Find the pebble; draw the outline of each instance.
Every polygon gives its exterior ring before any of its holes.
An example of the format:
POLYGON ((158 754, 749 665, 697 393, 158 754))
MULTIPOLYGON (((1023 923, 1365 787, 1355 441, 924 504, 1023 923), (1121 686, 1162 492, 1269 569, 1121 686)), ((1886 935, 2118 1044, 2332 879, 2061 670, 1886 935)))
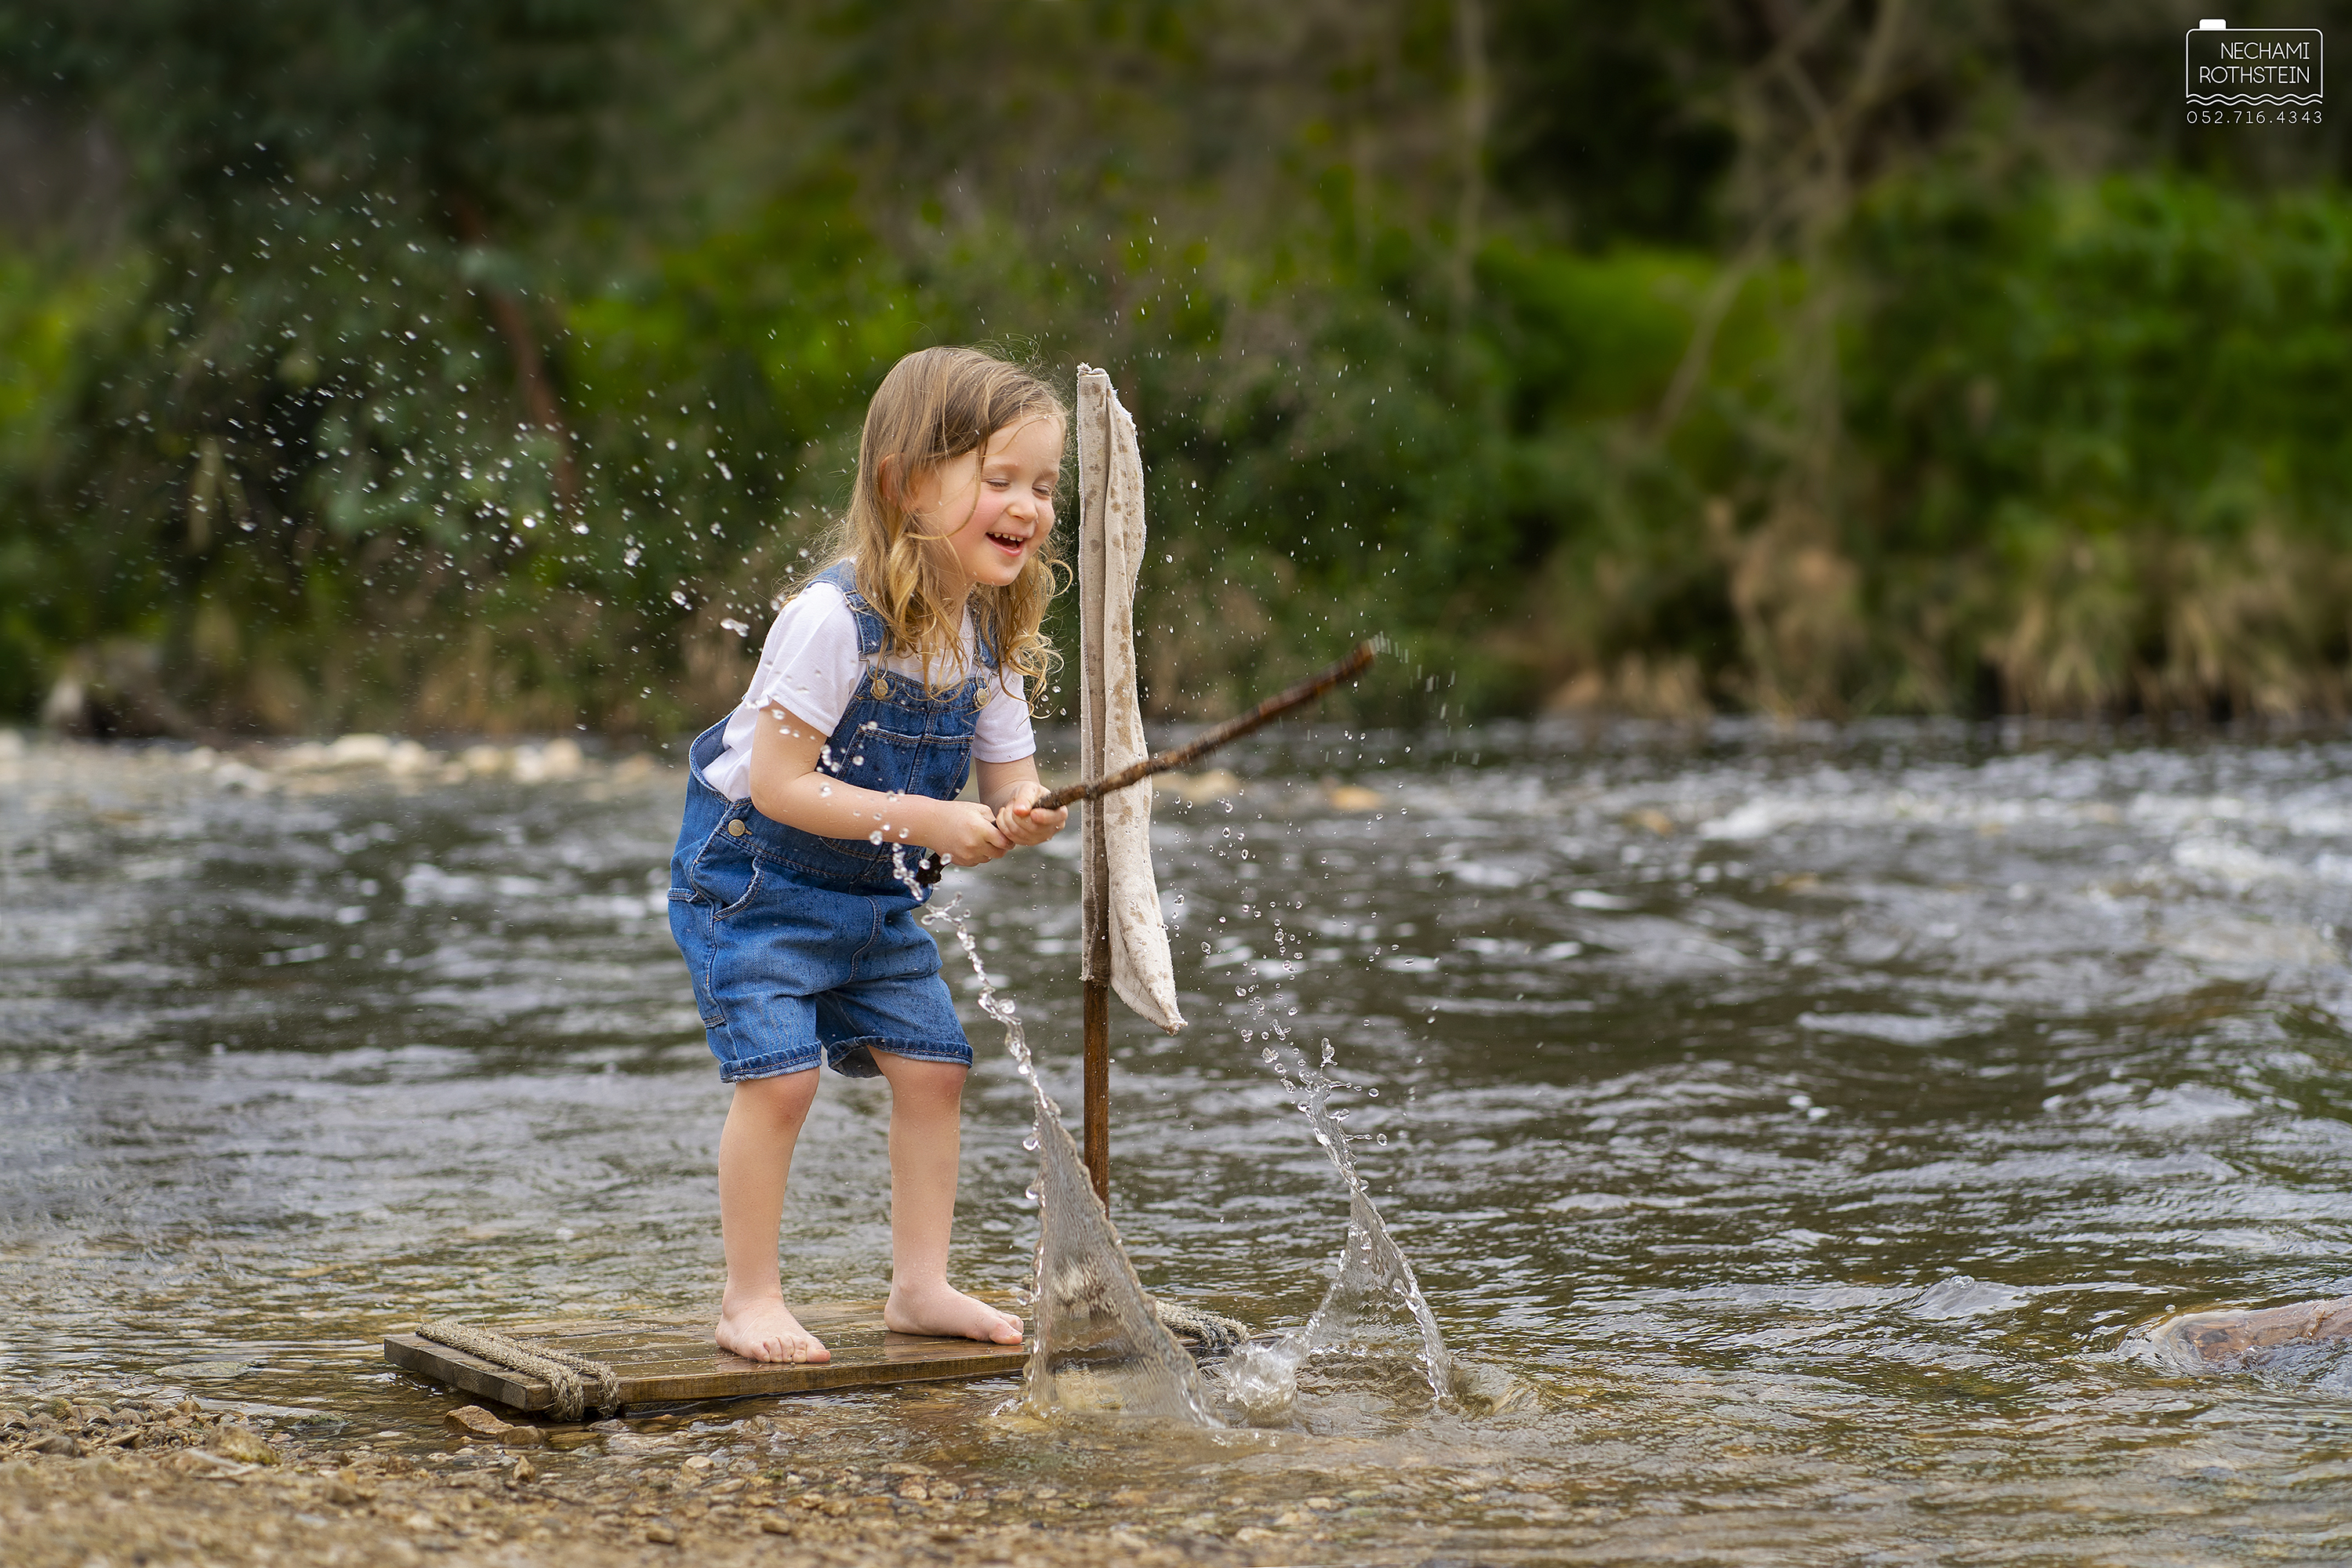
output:
MULTIPOLYGON (((48 1398, 0 1407, 0 1542, 37 1516, 47 1542, 27 1564, 203 1561, 234 1568, 332 1561, 399 1568, 476 1562, 475 1542, 561 1540, 562 1568, 644 1568, 649 1545, 681 1550, 691 1533, 698 1559, 737 1565, 819 1555, 841 1568, 889 1568, 918 1554, 962 1562, 1019 1562, 1026 1568, 1100 1568, 1108 1563, 1180 1568, 1188 1552, 1129 1527, 1087 1531, 1081 1512, 1094 1499, 1052 1486, 1053 1534, 1040 1535, 1036 1519, 994 1523, 949 1513, 955 1499, 987 1496, 919 1465, 896 1463, 783 1476, 742 1453, 677 1456, 661 1468, 537 1453, 507 1457, 486 1446, 424 1457, 324 1442, 291 1411, 248 1419, 210 1415, 174 1390, 170 1398, 48 1398), (12 1462, 32 1453, 99 1455, 78 1462, 12 1462), (786 1497, 781 1512, 772 1488, 813 1483, 825 1491, 786 1497), (901 1490, 929 1500, 911 1508, 885 1494, 901 1490), (115 1504, 127 1494, 142 1500, 135 1509, 115 1504)), ((511 1561, 554 1561, 558 1553, 524 1545, 511 1561)), ((540 1432, 480 1410, 499 1426, 540 1432)), ((0 1545, 0 1563, 19 1555, 0 1545)))
POLYGON ((264 1466, 276 1466, 281 1461, 278 1451, 250 1428, 236 1425, 225 1425, 214 1435, 213 1450, 223 1457, 242 1463, 264 1466))
POLYGON ((544 1446, 546 1435, 537 1427, 507 1422, 485 1408, 478 1405, 467 1405, 447 1412, 443 1420, 451 1429, 469 1436, 495 1442, 509 1447, 533 1447, 544 1446))
POLYGON ((455 1430, 467 1435, 486 1437, 495 1437, 509 1430, 510 1425, 483 1407, 470 1405, 446 1412, 444 1418, 445 1425, 455 1430))

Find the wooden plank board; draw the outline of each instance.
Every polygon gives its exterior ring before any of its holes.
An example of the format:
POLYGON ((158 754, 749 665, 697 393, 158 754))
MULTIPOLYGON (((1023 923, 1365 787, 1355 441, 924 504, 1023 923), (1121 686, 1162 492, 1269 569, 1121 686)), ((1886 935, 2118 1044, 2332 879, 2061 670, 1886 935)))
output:
MULTIPOLYGON (((720 1351, 712 1343, 709 1320, 660 1315, 600 1320, 546 1320, 480 1325, 530 1342, 544 1343, 613 1365, 625 1406, 877 1386, 907 1382, 969 1379, 1018 1373, 1026 1357, 1028 1345, 1006 1346, 965 1340, 896 1333, 883 1328, 880 1302, 814 1304, 795 1310, 801 1322, 825 1343, 834 1359, 819 1364, 761 1363, 720 1351)), ((544 1382, 410 1333, 394 1333, 383 1341, 385 1361, 459 1391, 525 1412, 550 1409, 553 1393, 544 1382)))

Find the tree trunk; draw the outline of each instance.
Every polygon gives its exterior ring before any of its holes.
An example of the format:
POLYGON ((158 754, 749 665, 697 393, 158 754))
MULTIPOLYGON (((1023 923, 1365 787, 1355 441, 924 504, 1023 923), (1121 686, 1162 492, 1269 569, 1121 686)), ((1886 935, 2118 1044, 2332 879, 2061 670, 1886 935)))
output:
MULTIPOLYGON (((529 313, 522 300, 510 291, 487 283, 478 291, 492 323, 508 345, 516 374, 517 389, 529 422, 549 433, 556 441, 557 456, 551 478, 558 514, 570 519, 579 511, 577 477, 572 441, 560 403, 547 372, 529 313)), ((462 195, 450 197, 449 209, 461 241, 473 247, 488 243, 487 228, 478 205, 468 197, 462 195)))

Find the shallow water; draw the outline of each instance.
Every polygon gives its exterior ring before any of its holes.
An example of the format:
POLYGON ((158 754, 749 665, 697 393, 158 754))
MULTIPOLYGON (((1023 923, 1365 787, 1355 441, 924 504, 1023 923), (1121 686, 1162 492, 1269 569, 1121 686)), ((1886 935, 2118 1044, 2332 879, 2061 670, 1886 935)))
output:
MULTIPOLYGON (((562 1457, 590 1466, 737 1450, 816 1474, 909 1465, 954 1480, 990 1518, 1129 1520, 1156 1538, 1275 1530, 1288 1561, 2332 1561, 2352 1556, 2352 1371, 2330 1355, 2200 1379, 2129 1353, 2128 1330, 2169 1310, 2345 1294, 2352 1169, 2352 746, 2340 732, 2216 742, 1890 725, 1791 734, 1509 730, 1367 744, 1305 732, 1237 757, 1240 797, 1160 807, 1161 865, 1191 1031, 1173 1040, 1118 1019, 1114 1212, 1145 1287, 1276 1330, 1297 1327, 1322 1296, 1348 1223, 1348 1196, 1259 1053, 1270 1026, 1381 1094, 1353 1105, 1354 1154, 1474 1392, 1433 1403, 1406 1321, 1308 1365, 1285 1426, 1205 1433, 1022 1415, 1012 1379, 708 1411, 562 1457), (1327 774, 1379 790, 1377 815, 1330 810, 1327 774)), ((316 1414, 358 1444, 437 1449, 444 1395, 379 1365, 373 1336, 417 1315, 707 1308, 720 1279, 709 1161, 724 1105, 665 928, 663 877, 678 780, 594 766, 557 781, 199 764, 172 751, 37 747, 0 757, 0 1376, 20 1391, 72 1373, 316 1414)), ((831 1080, 804 1136, 787 1223, 788 1287, 810 1297, 879 1296, 885 1285, 884 1090, 831 1080)), ((981 917, 989 967, 1018 999, 1050 1091, 1076 1105, 1076 873, 1066 855, 1031 855, 953 879, 981 917)), ((1021 1285, 1035 1242, 1027 1091, 978 1013, 956 1271, 968 1287, 1021 1285)))

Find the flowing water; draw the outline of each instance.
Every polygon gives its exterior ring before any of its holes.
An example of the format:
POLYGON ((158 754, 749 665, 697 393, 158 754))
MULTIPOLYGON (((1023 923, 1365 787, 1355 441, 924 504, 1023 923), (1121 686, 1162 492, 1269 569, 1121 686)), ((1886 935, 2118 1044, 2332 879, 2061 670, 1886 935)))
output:
MULTIPOLYGON (((2322 1350, 2243 1373, 2200 1375, 2147 1353, 2132 1331, 2171 1311, 2343 1295, 2352 1177, 2352 746, 2339 731, 2214 740, 1895 724, 1783 733, 1725 724, 1705 733, 1531 728, 1370 740, 1303 731, 1232 758, 1241 794, 1160 807, 1162 879, 1191 1031, 1116 1023, 1114 1215, 1143 1289, 1240 1317, 1284 1347, 1346 1286, 1256 1426, 1039 1416, 1010 1380, 777 1402, 647 1423, 550 1462, 631 1467, 699 1448, 849 1475, 897 1465, 954 1479, 965 1511, 1041 1523, 1120 1518, 1155 1540, 1226 1542, 1280 1561, 2324 1562, 2352 1558, 2352 1363, 2322 1350), (1412 1265, 1361 1271, 1360 1201, 1412 1265), (1339 1111, 1360 1191, 1312 1135, 1339 1111)), ((384 1448, 439 1449, 446 1396, 378 1363, 373 1336, 416 1316, 708 1309, 720 1279, 710 1158, 724 1106, 666 929, 664 869, 681 782, 663 766, 577 764, 562 747, 457 759, 362 743, 235 761, 164 750, 0 743, 0 1384, 28 1391, 70 1373, 247 1403, 384 1448)), ((1017 997, 1045 1089, 1076 1102, 1076 872, 1070 842, 951 878, 988 974, 1017 997)), ((833 1080, 803 1138, 786 1222, 788 1288, 813 1299, 878 1298, 886 1285, 885 1089, 833 1080)), ((969 1288, 1026 1285, 1039 1245, 1034 1091, 976 1011, 956 1278, 969 1288)), ((1230 1371, 1211 1369, 1209 1394, 1235 1420, 1230 1371)))

